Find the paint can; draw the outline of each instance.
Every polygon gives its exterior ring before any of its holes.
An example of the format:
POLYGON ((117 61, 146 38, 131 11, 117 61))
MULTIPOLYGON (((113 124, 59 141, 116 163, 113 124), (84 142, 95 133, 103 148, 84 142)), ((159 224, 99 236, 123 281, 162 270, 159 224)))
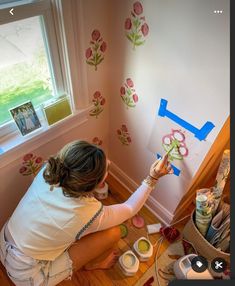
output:
POLYGON ((94 194, 97 199, 100 200, 106 199, 108 196, 108 184, 105 182, 104 182, 101 187, 95 189, 94 194))
POLYGON ((119 257, 119 264, 120 268, 125 276, 133 276, 138 271, 139 267, 139 261, 137 257, 136 256, 133 251, 129 250, 128 250, 119 257))
POLYGON ((134 243, 133 248, 137 254, 139 258, 140 261, 146 261, 152 256, 153 252, 153 247, 151 243, 147 238, 143 237, 141 237, 134 243))

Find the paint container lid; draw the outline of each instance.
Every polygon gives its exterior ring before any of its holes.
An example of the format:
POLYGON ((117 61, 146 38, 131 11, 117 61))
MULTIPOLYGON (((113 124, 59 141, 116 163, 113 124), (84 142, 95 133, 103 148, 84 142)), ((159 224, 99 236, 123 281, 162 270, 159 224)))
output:
POLYGON ((119 263, 124 273, 125 274, 129 276, 133 275, 138 271, 139 265, 139 261, 137 257, 136 256, 133 251, 129 250, 119 257, 119 263))
POLYGON ((138 255, 141 261, 142 260, 146 260, 152 256, 153 252, 153 247, 151 243, 147 238, 143 237, 141 237, 134 243, 133 247, 135 251, 138 255))

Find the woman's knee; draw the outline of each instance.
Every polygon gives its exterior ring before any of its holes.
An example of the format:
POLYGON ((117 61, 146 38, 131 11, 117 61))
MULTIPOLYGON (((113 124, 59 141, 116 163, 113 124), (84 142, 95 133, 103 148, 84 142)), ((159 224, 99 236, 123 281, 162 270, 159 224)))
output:
POLYGON ((116 242, 120 240, 121 236, 121 231, 120 226, 115 226, 109 229, 108 230, 109 235, 112 239, 115 243, 116 242))

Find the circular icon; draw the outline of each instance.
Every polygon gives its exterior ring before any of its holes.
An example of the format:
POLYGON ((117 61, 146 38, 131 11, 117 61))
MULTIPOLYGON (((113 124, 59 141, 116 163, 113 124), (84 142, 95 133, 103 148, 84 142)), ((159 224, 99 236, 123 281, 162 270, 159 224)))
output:
POLYGON ((197 256, 192 259, 191 264, 192 268, 195 272, 200 273, 204 272, 208 267, 208 263, 206 259, 204 257, 200 256, 197 256))
POLYGON ((222 258, 218 258, 220 257, 213 259, 213 261, 211 263, 211 267, 213 270, 214 271, 218 273, 221 273, 225 271, 227 266, 227 265, 226 261, 222 258))

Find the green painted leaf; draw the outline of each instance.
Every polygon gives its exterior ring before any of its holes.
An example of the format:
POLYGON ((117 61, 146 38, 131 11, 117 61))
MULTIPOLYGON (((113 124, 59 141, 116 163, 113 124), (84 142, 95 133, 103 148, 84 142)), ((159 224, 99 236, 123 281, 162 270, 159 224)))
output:
POLYGON ((137 46, 139 46, 145 43, 145 41, 140 41, 133 43, 137 46))
POLYGON ((97 65, 101 63, 104 59, 104 57, 100 58, 97 62, 97 65))
POLYGON ((133 40, 132 37, 128 34, 126 34, 126 36, 130 42, 131 41, 133 44, 133 40))
POLYGON ((121 97, 122 100, 125 104, 125 98, 123 97, 121 97))
POLYGON ((132 103, 128 103, 128 106, 130 107, 134 107, 137 106, 132 103))
POLYGON ((135 41, 137 41, 143 36, 141 35, 140 35, 136 34, 135 37, 135 41))
POLYGON ((100 59, 101 55, 102 54, 97 54, 97 61, 100 59))
POLYGON ((140 23, 139 19, 138 18, 133 21, 133 25, 137 28, 139 27, 140 23))
POLYGON ((87 64, 94 66, 95 64, 92 62, 87 60, 87 62, 86 60, 87 64))
POLYGON ((129 88, 126 90, 128 96, 130 96, 132 92, 131 91, 129 88))
POLYGON ((99 44, 95 44, 94 49, 96 52, 98 50, 99 46, 99 44))

